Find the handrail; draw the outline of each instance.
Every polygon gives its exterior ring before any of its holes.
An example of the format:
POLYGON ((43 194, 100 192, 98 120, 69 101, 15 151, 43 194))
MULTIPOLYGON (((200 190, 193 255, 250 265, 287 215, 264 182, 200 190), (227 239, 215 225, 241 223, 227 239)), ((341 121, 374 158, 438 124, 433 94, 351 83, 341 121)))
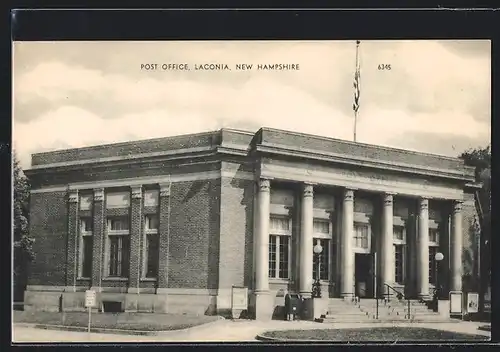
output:
POLYGON ((387 302, 388 299, 390 294, 389 295, 389 290, 391 290, 395 292, 396 293, 396 297, 400 300, 406 300, 407 302, 407 315, 408 319, 411 319, 411 303, 410 299, 405 296, 403 292, 398 291, 397 289, 386 283, 384 283, 384 285, 387 289, 386 293, 387 292, 385 300, 387 302))

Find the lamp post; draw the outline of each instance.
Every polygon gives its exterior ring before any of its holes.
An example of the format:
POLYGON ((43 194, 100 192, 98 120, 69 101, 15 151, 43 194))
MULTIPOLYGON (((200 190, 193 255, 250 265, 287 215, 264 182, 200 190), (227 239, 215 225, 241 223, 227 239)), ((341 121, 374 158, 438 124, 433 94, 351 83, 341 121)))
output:
POLYGON ((316 257, 317 265, 317 273, 315 282, 313 283, 313 287, 312 294, 313 298, 321 298, 321 294, 320 273, 320 255, 323 249, 320 243, 319 242, 314 246, 313 250, 316 257))
POLYGON ((439 278, 439 269, 438 271, 440 260, 441 262, 444 258, 444 257, 443 253, 439 252, 438 251, 435 255, 436 266, 435 271, 435 278, 436 276, 435 283, 436 287, 435 288, 435 292, 434 296, 435 300, 435 308, 437 312, 438 306, 439 297, 441 293, 439 278))

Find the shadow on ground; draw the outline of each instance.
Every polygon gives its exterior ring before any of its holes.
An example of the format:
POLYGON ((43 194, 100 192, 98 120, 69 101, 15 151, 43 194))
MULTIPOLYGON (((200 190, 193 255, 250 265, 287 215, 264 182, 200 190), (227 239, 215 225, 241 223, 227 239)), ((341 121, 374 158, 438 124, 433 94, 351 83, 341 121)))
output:
MULTIPOLYGON (((178 330, 185 329, 215 321, 219 319, 217 316, 199 316, 168 314, 136 313, 94 313, 91 317, 91 324, 92 328, 129 330, 152 331, 159 331, 178 330)), ((53 325, 76 327, 87 327, 88 323, 88 313, 82 312, 37 312, 13 311, 13 323, 23 323, 53 325)))
POLYGON ((300 341, 361 342, 393 342, 424 341, 430 342, 433 341, 448 341, 452 342, 459 341, 489 341, 488 337, 480 335, 460 333, 436 329, 413 327, 376 327, 372 328, 332 329, 287 330, 275 331, 268 331, 261 334, 257 337, 259 340, 272 341, 300 341))

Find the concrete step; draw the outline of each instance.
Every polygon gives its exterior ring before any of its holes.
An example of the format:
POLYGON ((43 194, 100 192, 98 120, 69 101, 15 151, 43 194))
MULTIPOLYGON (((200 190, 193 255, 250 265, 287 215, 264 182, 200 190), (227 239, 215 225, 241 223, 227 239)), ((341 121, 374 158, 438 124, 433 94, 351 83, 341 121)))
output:
POLYGON ((326 315, 329 316, 360 316, 367 315, 367 313, 366 312, 358 311, 352 311, 334 312, 328 311, 326 315))
POLYGON ((323 323, 327 324, 344 323, 365 323, 369 322, 370 324, 385 323, 400 323, 404 324, 411 323, 459 323, 459 320, 447 319, 442 319, 428 318, 424 319, 420 318, 405 319, 401 318, 394 318, 388 317, 386 318, 382 318, 376 319, 372 318, 360 319, 345 319, 347 318, 339 319, 323 319, 323 323))

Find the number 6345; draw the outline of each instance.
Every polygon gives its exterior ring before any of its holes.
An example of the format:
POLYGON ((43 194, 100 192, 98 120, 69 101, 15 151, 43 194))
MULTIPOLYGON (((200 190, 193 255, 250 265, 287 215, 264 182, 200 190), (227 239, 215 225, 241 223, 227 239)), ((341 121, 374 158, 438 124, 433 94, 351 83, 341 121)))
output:
POLYGON ((391 70, 391 64, 379 64, 378 66, 378 70, 391 70))

